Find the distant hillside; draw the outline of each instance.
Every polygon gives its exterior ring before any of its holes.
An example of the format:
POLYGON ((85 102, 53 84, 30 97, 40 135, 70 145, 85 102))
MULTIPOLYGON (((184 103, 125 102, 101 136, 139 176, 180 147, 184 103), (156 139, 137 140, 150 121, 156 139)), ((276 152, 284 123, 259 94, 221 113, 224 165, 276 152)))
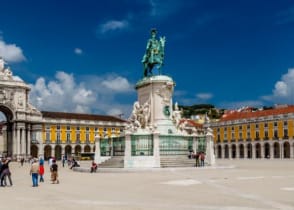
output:
POLYGON ((183 117, 186 118, 191 118, 191 116, 202 115, 207 114, 210 119, 218 119, 223 115, 224 111, 224 109, 218 109, 213 106, 215 105, 207 104, 194 104, 196 105, 186 106, 179 105, 179 108, 183 110, 183 117))

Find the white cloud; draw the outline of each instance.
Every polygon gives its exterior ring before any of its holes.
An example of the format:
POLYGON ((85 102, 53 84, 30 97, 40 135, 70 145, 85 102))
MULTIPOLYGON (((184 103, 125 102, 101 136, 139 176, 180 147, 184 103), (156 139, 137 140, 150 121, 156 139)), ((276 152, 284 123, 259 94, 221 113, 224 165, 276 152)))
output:
POLYGON ((134 88, 132 88, 132 87, 127 80, 128 79, 118 76, 116 77, 112 77, 108 78, 102 82, 102 85, 111 90, 117 91, 118 92, 124 92, 129 91, 134 88))
POLYGON ((55 76, 56 81, 50 81, 46 84, 45 78, 39 78, 34 85, 31 85, 31 90, 30 97, 31 101, 35 106, 41 110, 61 111, 74 112, 78 111, 81 112, 90 112, 92 103, 94 103, 96 99, 94 95, 91 90, 87 90, 82 84, 76 84, 74 78, 72 74, 68 74, 64 72, 57 72, 55 76))
POLYGON ((119 108, 111 108, 111 109, 107 111, 108 116, 109 115, 118 116, 121 114, 122 114, 122 110, 119 108))
POLYGON ((135 92, 127 79, 117 75, 105 75, 100 77, 91 75, 87 76, 79 75, 80 82, 76 82, 73 74, 69 74, 61 71, 56 73, 55 80, 46 82, 45 78, 38 78, 36 82, 31 87, 30 99, 32 104, 40 110, 86 113, 94 113, 115 115, 124 114, 126 118, 131 111, 132 103, 119 101, 118 97, 124 97, 124 94, 135 94, 135 92))
POLYGON ((197 95, 196 93, 197 100, 201 100, 205 101, 211 99, 213 96, 213 94, 209 93, 198 93, 197 95))
POLYGON ((83 54, 83 50, 79 48, 75 48, 74 51, 75 54, 79 55, 83 54))
POLYGON ((0 40, 0 56, 4 58, 5 61, 10 62, 20 62, 26 60, 25 56, 23 54, 22 49, 14 44, 8 44, 6 43, 2 40, 0 40))
POLYGON ((125 29, 129 27, 129 22, 126 20, 110 20, 104 23, 99 26, 99 32, 103 34, 107 33, 108 32, 121 30, 125 29))
POLYGON ((289 69, 287 73, 283 75, 282 76, 281 80, 276 82, 275 87, 271 95, 261 97, 265 100, 271 101, 278 104, 286 103, 287 104, 293 104, 294 102, 294 69, 289 69))

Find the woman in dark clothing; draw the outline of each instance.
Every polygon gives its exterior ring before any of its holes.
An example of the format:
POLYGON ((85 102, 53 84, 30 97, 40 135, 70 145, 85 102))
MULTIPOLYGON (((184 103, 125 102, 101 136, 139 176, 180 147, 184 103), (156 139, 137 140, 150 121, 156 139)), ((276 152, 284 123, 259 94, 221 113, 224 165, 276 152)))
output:
POLYGON ((7 176, 11 187, 13 185, 12 182, 11 177, 11 173, 9 169, 9 164, 11 160, 12 159, 8 158, 6 160, 5 158, 3 162, 2 160, 1 175, 1 186, 4 186, 5 183, 5 187, 7 185, 6 180, 6 176, 7 176))

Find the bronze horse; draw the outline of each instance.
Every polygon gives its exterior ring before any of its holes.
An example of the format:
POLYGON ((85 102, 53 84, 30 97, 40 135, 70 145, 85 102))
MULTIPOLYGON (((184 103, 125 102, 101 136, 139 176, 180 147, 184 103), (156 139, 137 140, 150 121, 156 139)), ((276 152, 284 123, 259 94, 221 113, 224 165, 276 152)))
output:
POLYGON ((148 41, 145 55, 144 55, 142 60, 144 71, 144 77, 152 76, 152 70, 156 65, 159 72, 160 75, 161 73, 161 71, 160 70, 163 65, 164 55, 165 37, 160 37, 160 40, 157 40, 156 37, 156 29, 152 29, 151 32, 151 37, 148 41))

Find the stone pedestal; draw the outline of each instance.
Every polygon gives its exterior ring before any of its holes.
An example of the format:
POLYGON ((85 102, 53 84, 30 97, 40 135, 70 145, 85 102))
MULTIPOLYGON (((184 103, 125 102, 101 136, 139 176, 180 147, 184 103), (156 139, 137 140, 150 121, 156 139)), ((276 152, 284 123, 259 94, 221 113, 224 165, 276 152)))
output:
POLYGON ((94 159, 95 163, 99 164, 99 163, 103 162, 101 160, 100 143, 100 138, 99 136, 95 136, 95 157, 94 159))
POLYGON ((146 77, 139 81, 136 85, 136 89, 138 93, 138 100, 141 105, 148 103, 150 106, 150 114, 151 112, 150 121, 150 125, 155 127, 157 131, 161 134, 171 134, 177 132, 175 127, 172 121, 172 111, 173 113, 172 105, 173 105, 172 101, 172 97, 175 84, 173 80, 169 77, 164 75, 156 75, 158 76, 146 77))
POLYGON ((215 161, 214 149, 213 144, 213 135, 210 133, 209 132, 206 136, 206 160, 210 166, 214 166, 216 162, 215 161))

